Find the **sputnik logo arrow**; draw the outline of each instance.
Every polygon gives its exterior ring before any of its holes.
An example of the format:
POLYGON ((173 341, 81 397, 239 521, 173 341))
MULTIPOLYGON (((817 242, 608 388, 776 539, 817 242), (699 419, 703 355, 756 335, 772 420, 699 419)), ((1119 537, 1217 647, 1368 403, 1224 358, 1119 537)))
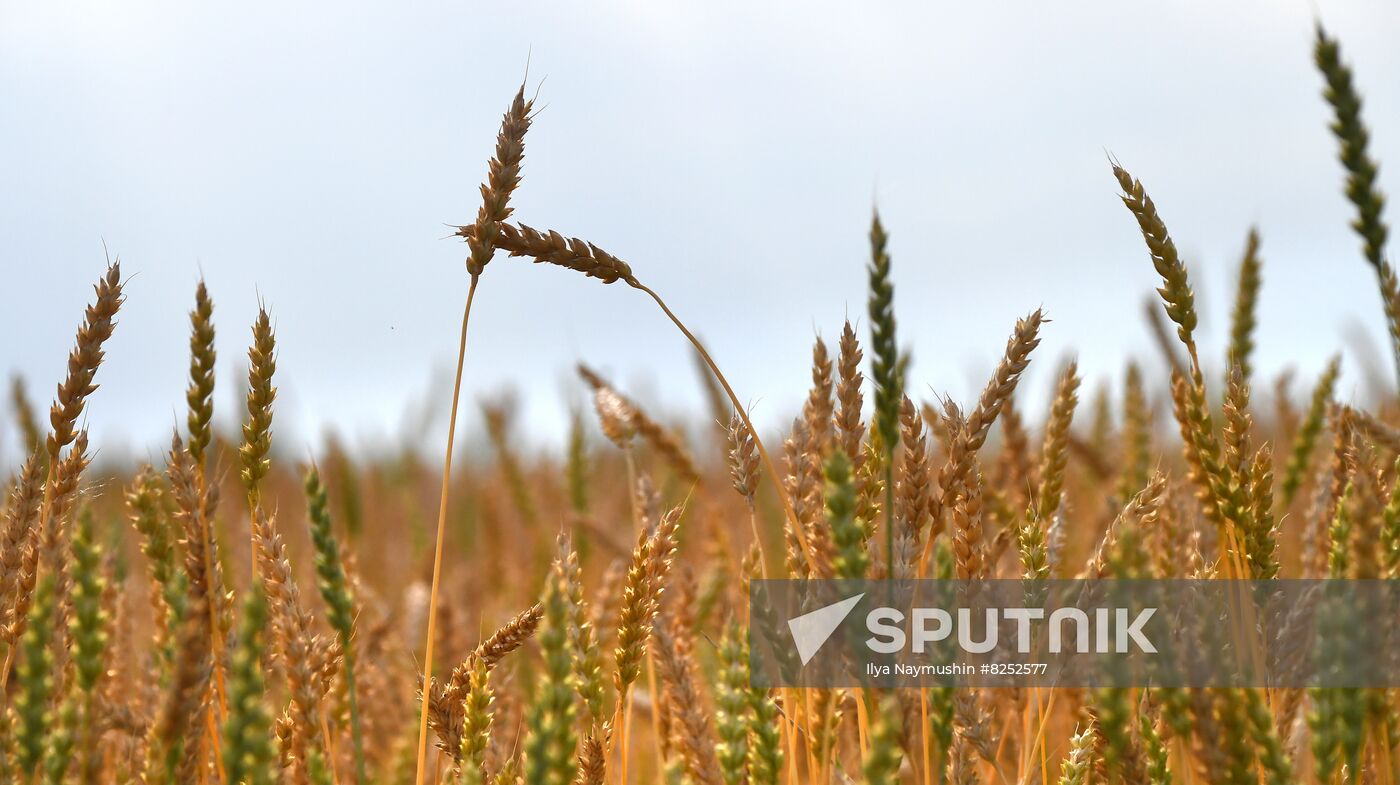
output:
POLYGON ((801 662, 804 667, 810 661, 863 597, 864 592, 838 602, 790 619, 788 625, 796 645, 801 662))

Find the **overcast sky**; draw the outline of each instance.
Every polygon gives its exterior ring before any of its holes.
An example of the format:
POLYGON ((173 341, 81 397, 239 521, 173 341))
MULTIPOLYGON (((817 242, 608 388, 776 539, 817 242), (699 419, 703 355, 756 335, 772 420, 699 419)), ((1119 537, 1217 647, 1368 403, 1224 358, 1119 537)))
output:
MULTIPOLYGON (((775 426, 801 400, 812 336, 835 337, 844 315, 863 316, 867 221, 877 201, 891 235, 900 340, 914 348, 913 389, 966 400, 981 386, 1017 317, 1042 304, 1052 318, 1027 388, 1040 401, 1055 364, 1076 352, 1086 376, 1119 379, 1125 357, 1160 367, 1140 312, 1155 277, 1133 220, 1117 200, 1106 151, 1145 181, 1194 272, 1208 354, 1222 353, 1234 272, 1248 226, 1260 226, 1265 261, 1257 365, 1266 375, 1290 364, 1310 378, 1334 350, 1346 349, 1345 395, 1361 387, 1359 341, 1384 338, 1374 278, 1359 253, 1311 54, 1313 17, 1319 12, 1356 69, 1385 191, 1400 194, 1400 5, 1378 2, 884 2, 260 3, 0 3, 0 372, 21 372, 42 403, 50 397, 108 246, 132 281, 87 420, 104 451, 154 453, 183 412, 188 308, 201 273, 216 298, 222 415, 229 417, 259 296, 275 315, 280 350, 277 431, 284 450, 305 450, 331 422, 360 445, 396 439, 452 361, 467 276, 449 224, 470 221, 502 111, 526 71, 543 107, 528 138, 524 181, 515 202, 520 220, 586 238, 624 258, 701 334, 762 422, 775 426)), ((527 428, 540 440, 558 440, 575 387, 570 366, 584 359, 665 412, 694 408, 702 399, 689 354, 649 301, 635 291, 500 257, 482 280, 466 373, 466 400, 518 387, 527 428)), ((14 458, 14 431, 6 421, 0 461, 14 458)))

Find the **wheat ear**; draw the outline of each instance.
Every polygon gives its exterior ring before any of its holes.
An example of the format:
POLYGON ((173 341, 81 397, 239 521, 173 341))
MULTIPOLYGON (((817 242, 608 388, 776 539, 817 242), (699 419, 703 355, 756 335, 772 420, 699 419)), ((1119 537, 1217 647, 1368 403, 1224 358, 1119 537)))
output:
POLYGON ((1253 371, 1249 360, 1255 347, 1253 335, 1257 324, 1256 315, 1259 293, 1262 281, 1261 272, 1262 262, 1259 256, 1259 235, 1257 229, 1251 228, 1248 234, 1245 249, 1238 273, 1236 298, 1231 317, 1230 341, 1227 356, 1227 366, 1237 363, 1247 384, 1253 371))
POLYGON ((926 573, 934 542, 944 526, 944 513, 952 508, 971 474, 977 452, 985 442, 990 429, 1004 405, 1013 395, 1021 375, 1029 363, 1031 353, 1039 344, 1039 329, 1044 319, 1041 311, 1037 310, 1018 321, 999 365, 983 391, 976 407, 958 429, 948 450, 948 455, 938 477, 938 489, 930 498, 929 516, 932 528, 925 542, 920 564, 920 574, 926 573))
POLYGON ((1377 185, 1378 166, 1368 153, 1369 135, 1361 117, 1362 100, 1354 85, 1352 71, 1341 59, 1339 43, 1329 36, 1319 22, 1316 28, 1314 60, 1326 83, 1323 95, 1336 115, 1331 129, 1339 144, 1339 159, 1347 173, 1345 194, 1355 208, 1357 216, 1350 225, 1362 239, 1364 256, 1377 274, 1392 338, 1392 349, 1398 375, 1400 373, 1400 306, 1400 290, 1385 252, 1388 228, 1382 216, 1385 198, 1377 185))
POLYGON ((562 553, 554 562, 547 580, 539 638, 544 664, 528 714, 529 735, 526 742, 526 782, 536 785, 570 785, 577 771, 577 732, 574 726, 577 710, 577 701, 573 681, 573 663, 568 639, 569 611, 565 558, 562 553))
POLYGON ((44 444, 42 431, 37 416, 27 392, 23 377, 17 374, 12 378, 11 391, 11 403, 17 425, 22 435, 26 454, 41 453, 44 444))
POLYGON ((1050 521, 1059 508, 1062 500, 1070 428, 1078 400, 1077 393, 1080 382, 1077 372, 1077 363, 1071 362, 1064 370, 1059 381, 1046 428, 1039 471, 1040 484, 1036 494, 1035 511, 1032 519, 1039 522, 1050 521))
POLYGON ((37 528, 42 500, 43 470, 41 454, 34 452, 25 462, 10 492, 4 514, 3 533, 0 533, 0 615, 0 629, 7 625, 7 614, 12 613, 16 603, 16 593, 21 590, 25 551, 32 543, 37 528))
POLYGON ((885 542, 888 576, 895 575, 895 527, 893 457, 898 443, 903 381, 895 332, 896 326, 893 310, 893 284, 890 278, 892 260, 887 250, 888 236, 876 211, 872 216, 869 238, 871 257, 868 269, 868 311, 871 322, 871 374, 875 389, 873 432, 877 434, 884 451, 883 459, 885 496, 885 542))
POLYGON ((264 701, 264 685, 261 661, 264 650, 264 628, 267 622, 267 606, 262 592, 251 591, 246 601, 230 666, 228 689, 229 715, 224 727, 221 759, 228 782, 252 785, 272 785, 277 781, 275 755, 271 739, 272 720, 264 701))
POLYGON ((198 466, 203 467, 205 462, 205 452, 211 440, 216 354, 214 346, 215 330, 213 323, 213 304, 204 282, 200 280, 196 290, 195 307, 190 313, 191 326, 189 383, 186 394, 188 410, 187 422, 189 434, 188 447, 198 466))
POLYGON ((1163 299, 1166 312, 1178 329, 1178 335, 1188 351, 1194 369, 1199 370, 1200 366, 1194 335, 1197 324, 1197 314, 1185 264, 1181 260, 1174 243, 1152 200, 1141 183, 1116 163, 1112 163, 1113 173, 1122 191, 1121 199, 1137 220, 1155 268, 1163 280, 1163 286, 1157 290, 1163 299))
POLYGON ((671 713, 680 723, 676 733, 689 778, 699 785, 723 785, 724 781, 715 751, 716 741, 694 678, 694 667, 679 641, 673 637, 664 619, 658 621, 655 631, 657 657, 653 661, 665 686, 666 700, 671 713))
POLYGON ((1325 421, 1327 408, 1331 401, 1340 371, 1340 357, 1336 356, 1329 362, 1313 390, 1308 411, 1295 433, 1281 485, 1281 503, 1285 511, 1291 504, 1302 483, 1325 421))
MULTIPOLYGON (((206 453, 211 441, 216 358, 212 300, 202 279, 196 287, 195 304, 189 315, 191 330, 189 343, 190 351, 189 383, 186 390, 188 441, 187 447, 195 465, 198 495, 204 497, 208 488, 206 453)), ((227 714, 224 662, 222 657, 215 657, 214 678, 218 721, 222 722, 227 714)), ((214 652, 224 651, 223 632, 217 618, 211 617, 211 630, 214 652)), ((203 531, 199 538, 209 543, 213 543, 212 516, 204 516, 202 520, 203 531)), ((205 550, 206 561, 203 570, 212 575, 216 566, 213 562, 213 545, 205 550)), ((217 614, 223 605, 219 602, 209 602, 210 614, 217 614)))
POLYGON ((83 410, 86 399, 97 388, 93 381, 96 373, 104 357, 103 344, 112 334, 115 324, 115 317, 123 301, 119 260, 109 265, 106 273, 96 286, 96 299, 86 310, 84 323, 78 333, 76 344, 68 360, 67 377, 59 387, 50 411, 50 421, 53 431, 48 437, 47 446, 51 465, 57 462, 59 452, 76 438, 76 424, 83 410))
POLYGON ((355 601, 342 561, 340 547, 332 529, 327 492, 315 465, 308 470, 304 483, 311 537, 316 553, 315 563, 318 589, 327 608, 327 621, 336 634, 341 651, 347 701, 351 724, 353 750, 357 783, 365 783, 364 752, 356 680, 354 637, 355 601))
MULTIPOLYGON (((701 477, 694 460, 677 436, 650 416, 634 401, 621 393, 594 370, 581 363, 577 367, 579 375, 595 391, 595 396, 605 389, 619 400, 610 402, 609 406, 630 418, 630 428, 667 461, 681 478, 688 484, 697 482, 701 477)), ((616 430, 618 426, 612 426, 608 430, 616 430)))
MULTIPOLYGON (((57 614, 63 620, 66 606, 66 568, 60 554, 63 541, 63 526, 66 509, 77 490, 81 473, 86 466, 86 433, 76 429, 88 395, 96 390, 95 375, 104 357, 103 345, 113 334, 116 316, 124 300, 119 260, 108 265, 106 272, 95 286, 95 300, 87 307, 73 349, 68 356, 66 379, 58 386, 49 417, 52 430, 46 441, 47 457, 45 490, 37 524, 37 533, 44 541, 38 555, 49 554, 48 563, 54 571, 54 593, 58 598, 57 614), (59 455, 71 443, 73 454, 60 466, 59 455)), ((13 642, 23 633, 27 619, 28 605, 37 576, 38 563, 32 563, 32 569, 21 570, 17 601, 10 611, 5 636, 12 644, 0 669, 0 695, 5 693, 16 652, 13 642)), ((64 625, 60 624, 58 634, 61 640, 64 625)))

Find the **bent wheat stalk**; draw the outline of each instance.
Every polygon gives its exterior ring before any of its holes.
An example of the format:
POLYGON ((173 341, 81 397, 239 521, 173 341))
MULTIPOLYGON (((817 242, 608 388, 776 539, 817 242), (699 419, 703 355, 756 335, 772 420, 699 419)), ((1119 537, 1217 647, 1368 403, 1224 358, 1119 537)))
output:
MULTIPOLYGON (((724 391, 744 425, 753 436, 754 442, 770 478, 780 477, 744 406, 706 348, 669 307, 660 295, 637 278, 628 264, 593 244, 577 238, 568 238, 555 231, 543 232, 523 224, 507 224, 501 223, 495 237, 495 246, 515 257, 530 257, 534 262, 566 267, 607 284, 620 281, 648 295, 690 343, 724 391)), ((773 481, 773 485, 787 520, 796 533, 805 561, 812 562, 811 550, 788 495, 780 482, 773 481)), ((469 240, 480 232, 475 225, 458 227, 457 234, 469 240)))

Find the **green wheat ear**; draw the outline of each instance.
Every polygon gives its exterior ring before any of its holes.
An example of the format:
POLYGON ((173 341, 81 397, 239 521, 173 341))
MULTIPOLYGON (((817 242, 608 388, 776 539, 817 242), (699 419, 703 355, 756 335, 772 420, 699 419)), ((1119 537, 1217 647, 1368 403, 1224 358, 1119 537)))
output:
POLYGON ((856 495, 850 460, 843 451, 835 450, 825 464, 825 500, 827 515, 831 528, 832 542, 836 552, 833 562, 834 576, 838 579, 860 579, 866 576, 869 566, 869 557, 866 551, 865 528, 855 517, 856 495))
POLYGON ((1326 83, 1323 96, 1333 109, 1335 118, 1330 127, 1339 144, 1339 159, 1347 173, 1345 194, 1357 211, 1351 227, 1362 238, 1363 254, 1377 275, 1392 341, 1392 350, 1398 376, 1400 374, 1400 283, 1384 252, 1389 229, 1382 216, 1385 199, 1377 184, 1378 165, 1368 153, 1369 135, 1361 118, 1362 100, 1355 88, 1351 69, 1341 61, 1339 42, 1329 36, 1319 22, 1316 28, 1314 60, 1326 83))
POLYGON ((318 589, 328 609, 327 620, 338 636, 342 650, 356 767, 359 781, 364 782, 364 756, 355 675, 355 660, 353 640, 354 624, 354 601, 341 558, 339 545, 333 531, 329 511, 327 490, 320 480, 318 471, 314 465, 307 473, 304 485, 308 506, 308 516, 311 537, 316 553, 315 562, 318 589))
POLYGON ((230 662, 228 684, 228 716, 224 726, 222 758, 228 782, 252 785, 273 785, 277 759, 272 743, 272 720, 264 701, 264 686, 261 662, 264 648, 263 631, 267 623, 267 610, 263 592, 251 591, 245 605, 235 648, 230 662))
POLYGON ((779 726, 779 712, 776 702, 763 689, 751 689, 749 693, 750 717, 749 725, 750 739, 748 762, 751 785, 777 785, 784 763, 784 757, 779 726))
POLYGON ((1089 770, 1094 766, 1096 733, 1094 724, 1091 720, 1082 730, 1072 736, 1069 753, 1061 764, 1061 775, 1058 785, 1081 785, 1088 781, 1089 770))
POLYGON ((902 400, 901 363, 896 341, 893 305, 893 284, 891 280, 891 259, 887 251, 888 238, 877 212, 873 215, 870 232, 871 258, 868 269, 869 291, 868 307, 871 324, 872 378, 875 386, 875 427, 888 451, 898 442, 899 408, 902 400))
POLYGON ((1369 135, 1361 119, 1362 99, 1355 89, 1351 69, 1341 61, 1339 44, 1336 39, 1330 38, 1319 22, 1316 28, 1314 59, 1326 82, 1323 96, 1334 110, 1335 118, 1331 128, 1339 143, 1339 158, 1347 173, 1346 196, 1357 209, 1357 216, 1351 226, 1363 239, 1363 252, 1368 262, 1379 272, 1384 261, 1384 247, 1389 230, 1380 216, 1386 200, 1376 184, 1378 165, 1368 154, 1369 135))
POLYGON ((576 752, 578 741, 575 725, 577 697, 574 689, 573 662, 568 643, 569 611, 564 559, 563 555, 554 562, 547 581, 545 596, 542 602, 544 614, 538 636, 544 667, 526 722, 529 732, 525 747, 525 785, 570 785, 577 770, 576 752))
POLYGON ((320 592, 328 608, 327 621, 340 637, 342 644, 347 644, 351 636, 353 625, 353 600, 341 559, 338 542, 333 532, 329 512, 327 491, 320 479, 318 470, 313 466, 307 473, 304 484, 308 507, 308 518, 311 538, 316 551, 315 564, 320 592))
POLYGON ((899 773, 902 757, 899 743, 900 735, 900 710, 892 695, 886 697, 876 708, 874 722, 871 733, 869 750, 863 762, 862 769, 865 785, 894 785, 899 782, 899 773))
MULTIPOLYGON (((1400 578, 1400 479, 1393 484, 1382 514, 1382 522, 1381 539, 1383 554, 1382 560, 1383 576, 1391 579, 1400 578)), ((1400 459, 1397 459, 1395 467, 1396 476, 1400 478, 1400 459)))
POLYGON ((1194 335, 1198 320, 1193 293, 1189 283, 1187 269, 1154 203, 1141 182, 1114 161, 1112 171, 1122 191, 1120 198, 1137 220, 1155 269, 1161 277, 1163 284, 1158 290, 1168 315, 1178 328, 1178 335, 1191 358, 1193 369, 1200 370, 1194 335))
POLYGON ((105 669, 106 629, 106 615, 101 607, 105 582, 102 577, 102 551, 94 539, 94 530, 91 512, 85 508, 80 514, 71 547, 73 558, 72 573, 74 577, 70 596, 71 614, 69 628, 74 650, 74 663, 77 676, 77 685, 83 693, 91 694, 105 669))
POLYGON ((1252 374, 1250 359, 1255 347, 1253 335, 1257 324, 1256 315, 1259 293, 1262 282, 1261 270, 1262 262, 1259 256, 1259 233, 1252 227, 1247 236, 1246 247, 1239 269, 1236 298, 1232 313, 1230 338, 1226 367, 1235 363, 1239 365, 1244 382, 1248 383, 1252 374))
POLYGON ((17 750, 16 761, 20 773, 33 777, 43 757, 45 740, 50 730, 51 716, 48 706, 54 690, 53 671, 54 660, 50 647, 53 637, 53 622, 56 611, 55 579, 51 571, 43 577, 37 586, 29 612, 25 632, 19 644, 21 655, 16 673, 19 688, 12 707, 18 721, 15 735, 17 750))
POLYGON ((461 754, 461 781, 463 785, 481 785, 485 782, 486 770, 485 756, 493 719, 492 706, 494 698, 489 682, 489 668, 484 657, 474 657, 464 704, 463 732, 460 746, 461 754))
POLYGON ((749 780, 749 730, 746 717, 749 713, 748 684, 750 679, 747 654, 742 631, 736 621, 726 624, 718 650, 719 665, 715 692, 716 728, 719 741, 716 751, 725 785, 740 785, 749 780))
POLYGON ((899 414, 903 398, 902 379, 907 366, 901 360, 896 341, 893 305, 893 284, 890 278, 891 262, 887 249, 888 236, 876 211, 872 217, 870 233, 871 259, 868 269, 869 287, 869 316, 871 323, 872 377, 875 387, 872 441, 877 437, 883 447, 885 492, 885 546, 889 574, 894 575, 894 521, 892 455, 899 438, 899 414))
POLYGON ((1313 451, 1323 428, 1328 405, 1333 396, 1340 369, 1340 356, 1332 359, 1320 377, 1313 391, 1308 412, 1296 432, 1281 484, 1282 507, 1286 510, 1292 502, 1303 481, 1313 451))

